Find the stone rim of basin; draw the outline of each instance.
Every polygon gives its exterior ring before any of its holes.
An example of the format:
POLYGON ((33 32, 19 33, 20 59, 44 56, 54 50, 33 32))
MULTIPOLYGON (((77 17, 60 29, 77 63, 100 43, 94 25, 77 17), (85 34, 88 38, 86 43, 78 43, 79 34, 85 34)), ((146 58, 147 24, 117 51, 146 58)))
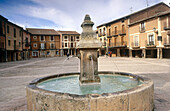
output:
POLYGON ((30 83, 27 86, 27 87, 35 90, 39 90, 45 92, 57 94, 61 95, 65 95, 65 96, 67 95, 73 97, 98 97, 102 96, 117 95, 131 93, 138 91, 144 90, 144 89, 153 85, 153 80, 149 79, 150 78, 143 77, 129 73, 121 72, 104 71, 100 71, 99 74, 113 74, 127 76, 133 77, 135 79, 139 81, 139 80, 143 82, 143 83, 139 85, 136 87, 129 89, 121 91, 111 93, 95 94, 89 94, 81 95, 66 93, 59 92, 55 92, 47 90, 37 87, 37 84, 46 80, 48 80, 54 78, 62 77, 65 76, 78 75, 81 73, 77 72, 65 73, 53 75, 44 77, 38 78, 34 80, 30 83))

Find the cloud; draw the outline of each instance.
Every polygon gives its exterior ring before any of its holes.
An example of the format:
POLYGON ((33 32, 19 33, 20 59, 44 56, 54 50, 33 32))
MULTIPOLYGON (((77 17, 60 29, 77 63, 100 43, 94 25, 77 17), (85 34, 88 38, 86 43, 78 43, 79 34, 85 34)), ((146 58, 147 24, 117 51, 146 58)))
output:
MULTIPOLYGON (((133 12, 137 11, 141 9, 146 8, 146 1, 144 0, 24 0, 28 2, 26 3, 21 1, 15 4, 14 3, 12 7, 7 6, 3 6, 5 14, 6 13, 11 12, 10 17, 12 13, 14 17, 15 15, 19 14, 25 16, 23 17, 29 16, 30 18, 35 20, 29 20, 34 22, 31 24, 27 24, 27 26, 35 26, 50 27, 50 26, 56 29, 59 29, 76 30, 81 33, 81 28, 80 26, 83 21, 85 14, 90 14, 92 20, 95 24, 95 26, 116 19, 120 17, 122 17, 131 13, 130 8, 132 7, 133 12), (42 21, 36 22, 34 21, 40 19, 42 19, 42 21), (50 25, 49 24, 49 20, 50 22, 51 20, 50 25), (38 23, 39 25, 36 24, 38 23), (54 25, 51 24, 53 23, 54 25)), ((148 0, 150 6, 155 4, 162 1, 159 0, 148 0)), ((25 24, 21 21, 17 21, 18 23, 23 24, 25 24)), ((163 0, 163 2, 168 3, 168 0, 163 0)))

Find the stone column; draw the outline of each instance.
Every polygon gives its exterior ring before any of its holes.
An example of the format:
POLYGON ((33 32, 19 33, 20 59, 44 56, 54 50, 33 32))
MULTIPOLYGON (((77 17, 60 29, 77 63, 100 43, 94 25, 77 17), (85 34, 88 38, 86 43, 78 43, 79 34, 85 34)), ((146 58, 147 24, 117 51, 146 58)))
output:
POLYGON ((120 49, 117 49, 117 56, 120 57, 120 49))
POLYGON ((142 50, 143 57, 141 58, 146 58, 146 51, 147 50, 143 49, 142 50))
POLYGON ((133 50, 129 49, 129 57, 133 58, 132 57, 132 51, 133 50))
POLYGON ((162 59, 162 48, 157 48, 157 59, 162 59))
POLYGON ((16 51, 14 54, 14 61, 16 61, 16 51))

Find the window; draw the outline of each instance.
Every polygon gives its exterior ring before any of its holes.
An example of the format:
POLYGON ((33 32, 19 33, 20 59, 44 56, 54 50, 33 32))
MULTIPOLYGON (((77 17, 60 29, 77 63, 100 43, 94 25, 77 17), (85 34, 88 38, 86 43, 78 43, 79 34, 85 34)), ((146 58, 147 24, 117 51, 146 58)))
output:
POLYGON ((154 35, 153 34, 149 34, 148 39, 148 43, 149 47, 150 45, 154 45, 154 35))
POLYGON ((16 37, 16 29, 15 28, 13 29, 14 33, 14 37, 16 37))
POLYGON ((67 36, 64 36, 64 40, 67 40, 67 36))
POLYGON ((41 43, 41 49, 45 49, 45 43, 41 43))
POLYGON ((21 42, 19 42, 19 47, 21 47, 21 42))
POLYGON ((55 47, 53 43, 51 45, 51 49, 55 49, 55 47))
POLYGON ((62 49, 64 47, 64 43, 62 43, 62 49))
POLYGON ((12 45, 11 44, 11 41, 9 39, 8 41, 8 46, 12 45))
POLYGON ((37 51, 33 51, 32 54, 32 56, 38 56, 38 52, 37 51))
POLYGON ((71 41, 74 41, 74 37, 72 35, 71 37, 71 41))
POLYGON ((22 34, 22 31, 21 30, 19 32, 21 38, 22 34))
POLYGON ((125 25, 122 25, 122 33, 125 33, 125 25))
POLYGON ((99 36, 103 35, 102 34, 102 30, 100 28, 100 30, 99 34, 100 32, 99 36))
POLYGON ((33 36, 33 39, 37 39, 37 36, 33 36))
POLYGON ((117 27, 115 27, 115 34, 117 34, 117 27))
POLYGON ((109 36, 111 36, 111 29, 109 29, 109 36))
POLYGON ((35 44, 34 42, 33 47, 36 48, 37 46, 36 42, 35 44))
POLYGON ((104 47, 106 44, 106 38, 104 36, 104 47))
POLYGON ((9 33, 9 26, 7 24, 7 33, 9 33))
POLYGON ((76 39, 79 40, 79 36, 77 36, 76 39))
POLYGON ((141 24, 140 32, 144 32, 145 30, 145 23, 143 21, 141 24))
POLYGON ((71 43, 71 48, 73 48, 73 43, 71 43))
POLYGON ((40 41, 44 41, 44 39, 45 41, 44 36, 41 35, 40 37, 40 41))
POLYGON ((55 40, 54 39, 54 36, 51 36, 51 41, 55 40))
POLYGON ((102 38, 100 38, 100 42, 102 42, 102 38))
POLYGON ((103 28, 103 34, 105 37, 105 28, 103 28))
POLYGON ((65 47, 67 47, 67 43, 65 43, 65 47))
POLYGON ((132 45, 136 46, 139 46, 139 36, 134 36, 134 44, 132 45))

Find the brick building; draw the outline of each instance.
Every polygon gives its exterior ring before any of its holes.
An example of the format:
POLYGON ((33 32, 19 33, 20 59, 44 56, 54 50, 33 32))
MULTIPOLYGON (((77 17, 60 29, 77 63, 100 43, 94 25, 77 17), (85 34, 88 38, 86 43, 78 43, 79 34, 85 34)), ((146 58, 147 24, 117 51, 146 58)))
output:
POLYGON ((61 52, 61 56, 66 55, 67 55, 68 52, 70 55, 76 56, 78 53, 78 52, 76 48, 77 41, 78 43, 80 39, 80 34, 78 32, 74 31, 58 31, 58 33, 59 33, 61 38, 60 41, 61 52))
MULTIPOLYGON (((112 56, 122 56, 139 57, 143 57, 166 58, 170 58, 169 43, 169 25, 169 20, 170 10, 169 6, 162 2, 157 4, 139 11, 123 17, 104 24, 97 26, 98 32, 99 32, 101 31, 100 30, 103 26, 107 27, 107 47, 108 51, 112 52, 112 56)), ((100 32, 98 33, 98 38, 99 36, 100 32)))
POLYGON ((1 54, 0 59, 1 57, 1 62, 10 61, 22 60, 22 42, 23 32, 23 28, 11 22, 7 19, 2 16, 0 16, 0 24, 1 40, 0 38, 1 44, 1 54), (5 39, 5 43, 4 41, 5 39))
POLYGON ((53 29, 41 29, 31 28, 27 28, 26 30, 31 33, 31 51, 30 53, 31 57, 48 57, 59 56, 60 54, 60 34, 56 31, 53 29))
POLYGON ((31 37, 31 33, 27 32, 29 31, 23 30, 23 43, 22 44, 23 54, 22 58, 23 56, 23 60, 26 60, 30 58, 30 54, 31 44, 31 39, 30 41, 31 37))

